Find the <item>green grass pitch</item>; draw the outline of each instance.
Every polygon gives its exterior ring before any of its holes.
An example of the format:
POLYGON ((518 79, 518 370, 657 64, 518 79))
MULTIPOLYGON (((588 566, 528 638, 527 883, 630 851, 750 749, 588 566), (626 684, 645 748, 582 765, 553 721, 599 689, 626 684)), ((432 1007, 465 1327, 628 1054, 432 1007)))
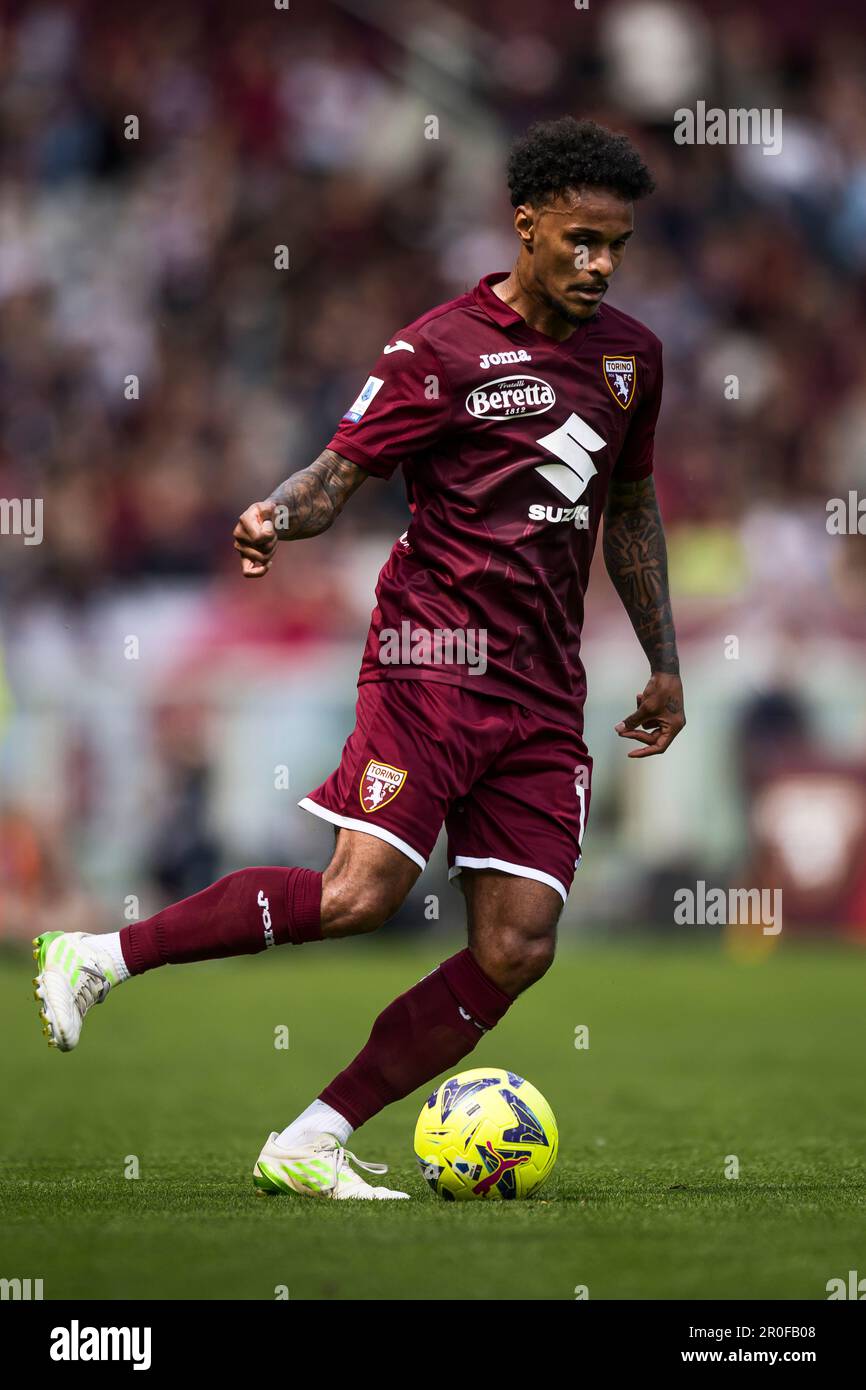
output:
POLYGON ((719 948, 564 947, 550 975, 527 994, 465 1064, 506 1066, 530 1078, 553 1104, 562 1136, 558 1167, 538 1199, 523 1203, 445 1204, 428 1193, 410 1150, 414 1121, 430 1086, 373 1119, 352 1141, 359 1156, 391 1164, 390 1180, 412 1193, 411 1203, 342 1203, 254 1196, 249 1172, 269 1129, 281 1129, 361 1047, 375 1013, 446 954, 439 939, 401 946, 392 930, 383 938, 268 953, 255 959, 170 968, 124 986, 89 1016, 79 1050, 64 1056, 45 1047, 30 989, 31 961, 20 952, 0 957, 0 1039, 4 1064, 0 1150, 0 1277, 43 1278, 45 1298, 271 1298, 284 1285, 291 1299, 574 1299, 576 1286, 587 1286, 590 1299, 825 1299, 827 1279, 866 1269, 866 1133, 862 1085, 866 1037, 863 954, 855 949, 782 944, 762 963, 738 963, 719 948), (589 1049, 574 1049, 575 1026, 589 1026, 589 1049), (288 1027, 290 1048, 275 1049, 274 1029, 288 1027), (739 1179, 724 1176, 729 1154, 739 1158, 739 1179), (124 1177, 128 1155, 138 1159, 140 1178, 124 1177))

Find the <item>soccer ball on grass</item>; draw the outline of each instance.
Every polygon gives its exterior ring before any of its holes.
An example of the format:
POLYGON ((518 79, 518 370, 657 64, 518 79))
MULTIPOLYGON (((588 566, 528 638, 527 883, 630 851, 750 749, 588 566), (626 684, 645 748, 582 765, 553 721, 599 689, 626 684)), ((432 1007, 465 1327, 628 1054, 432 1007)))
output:
POLYGON ((462 1072, 447 1079, 427 1100, 416 1125, 414 1147, 421 1171, 432 1190, 446 1200, 508 1199, 525 1198, 536 1192, 552 1171, 558 1152, 558 1129, 553 1113, 540 1091, 515 1073, 495 1068, 480 1068, 462 1072))

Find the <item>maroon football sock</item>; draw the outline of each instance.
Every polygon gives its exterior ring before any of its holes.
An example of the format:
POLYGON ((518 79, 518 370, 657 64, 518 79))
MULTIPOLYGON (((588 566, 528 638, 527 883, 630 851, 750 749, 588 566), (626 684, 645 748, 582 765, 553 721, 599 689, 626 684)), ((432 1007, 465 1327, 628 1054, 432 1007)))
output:
POLYGON ((321 939, 322 873, 302 868, 256 867, 242 869, 230 874, 196 894, 170 906, 142 922, 131 924, 120 931, 121 950, 130 973, 134 975, 163 964, 174 964, 260 952, 270 946, 288 943, 297 944, 321 939))
POLYGON ((488 978, 467 948, 445 962, 391 1004, 376 1019, 369 1040, 357 1057, 321 1092, 320 1099, 341 1113, 356 1129, 390 1103, 402 1098, 441 1072, 453 1067, 474 1048, 480 1037, 501 1019, 513 1001, 488 978))

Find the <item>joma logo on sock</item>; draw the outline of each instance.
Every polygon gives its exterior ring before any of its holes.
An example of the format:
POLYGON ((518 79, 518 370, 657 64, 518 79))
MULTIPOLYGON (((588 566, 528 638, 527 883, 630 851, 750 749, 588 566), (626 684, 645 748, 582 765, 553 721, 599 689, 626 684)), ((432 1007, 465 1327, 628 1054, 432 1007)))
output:
POLYGON ((262 914, 262 918, 266 948, 275 946, 275 941, 271 915, 269 909, 269 900, 265 895, 264 890, 259 890, 257 901, 258 905, 263 909, 262 914))
POLYGON ((458 1011, 463 1019, 472 1023, 477 1029, 483 1033, 489 1031, 461 1006, 458 1006, 458 1011))
POLYGON ((151 1327, 107 1327, 81 1326, 75 1318, 68 1327, 55 1327, 51 1333, 50 1358, 55 1361, 132 1361, 134 1370, 148 1370, 151 1365, 151 1327))

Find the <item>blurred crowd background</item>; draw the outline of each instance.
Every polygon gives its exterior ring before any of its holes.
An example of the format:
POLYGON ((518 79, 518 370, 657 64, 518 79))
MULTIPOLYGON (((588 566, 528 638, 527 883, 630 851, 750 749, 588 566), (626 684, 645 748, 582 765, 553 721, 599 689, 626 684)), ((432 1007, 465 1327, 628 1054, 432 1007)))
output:
MULTIPOLYGON (((645 680, 644 660, 599 562, 591 590, 584 648, 589 678, 588 739, 597 771, 585 858, 564 918, 565 930, 672 928, 672 890, 692 884, 782 886, 791 930, 866 934, 866 537, 827 532, 827 501, 866 493, 866 11, 842 0, 821 7, 649 0, 575 8, 562 0, 488 0, 259 3, 6 3, 0 10, 0 498, 44 499, 44 541, 0 534, 0 940, 54 927, 115 927, 248 862, 324 863, 331 831, 295 805, 334 766, 352 722, 354 683, 378 570, 408 517, 401 480, 365 487, 326 538, 284 548, 266 582, 242 583, 229 536, 238 513, 320 452, 394 330, 515 257, 504 165, 509 141, 535 119, 587 114, 634 137, 658 179, 610 296, 664 341, 667 392, 657 439, 657 485, 667 529, 690 725, 667 757, 630 764, 612 730, 645 680), (675 144, 674 111, 695 104, 781 108, 784 149, 675 144)), ((456 926, 462 911, 439 852, 397 925, 432 931, 437 921, 456 926)))

